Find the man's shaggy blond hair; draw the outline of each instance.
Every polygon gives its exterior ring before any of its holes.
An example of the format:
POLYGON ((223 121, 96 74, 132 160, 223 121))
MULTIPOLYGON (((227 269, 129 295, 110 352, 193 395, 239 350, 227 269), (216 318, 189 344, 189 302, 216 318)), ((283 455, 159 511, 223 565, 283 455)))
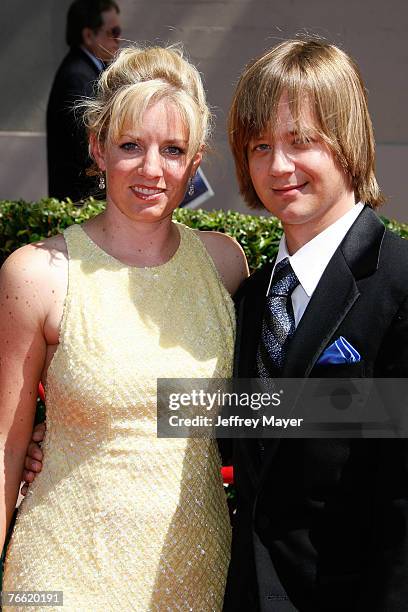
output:
POLYGON ((240 191, 249 206, 253 208, 264 207, 254 189, 249 173, 247 150, 250 141, 267 131, 275 132, 276 126, 277 108, 283 93, 287 94, 292 115, 300 138, 310 138, 310 127, 303 122, 302 105, 308 104, 314 120, 313 134, 326 143, 351 181, 357 201, 364 202, 375 208, 385 201, 375 177, 375 145, 372 125, 368 110, 366 91, 357 65, 347 54, 337 47, 319 40, 296 39, 283 42, 249 64, 244 71, 236 88, 229 116, 229 139, 235 162, 240 191))

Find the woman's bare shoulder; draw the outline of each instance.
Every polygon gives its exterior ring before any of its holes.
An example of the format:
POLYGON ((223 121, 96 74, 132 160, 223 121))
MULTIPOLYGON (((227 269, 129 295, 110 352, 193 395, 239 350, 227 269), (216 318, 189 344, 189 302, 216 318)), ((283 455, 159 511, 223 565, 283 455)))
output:
POLYGON ((38 269, 50 268, 61 263, 66 262, 68 256, 65 238, 60 234, 35 243, 31 243, 23 246, 14 251, 5 261, 2 269, 9 271, 13 269, 27 270, 33 273, 38 269))
POLYGON ((12 288, 18 296, 20 292, 22 297, 29 286, 36 289, 40 295, 44 296, 52 292, 62 283, 66 283, 68 257, 66 244, 62 235, 57 235, 36 243, 32 243, 21 247, 12 253, 5 261, 0 271, 0 284, 2 289, 12 288))
POLYGON ((224 233, 213 231, 200 231, 196 230, 196 233, 202 241, 211 256, 227 290, 233 295, 241 284, 249 274, 247 261, 244 251, 238 242, 233 238, 224 233))

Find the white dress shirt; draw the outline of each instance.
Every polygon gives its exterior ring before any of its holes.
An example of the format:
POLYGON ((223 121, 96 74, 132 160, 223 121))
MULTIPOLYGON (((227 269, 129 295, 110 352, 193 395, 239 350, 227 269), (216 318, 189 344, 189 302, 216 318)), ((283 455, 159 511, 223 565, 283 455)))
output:
POLYGON ((363 203, 359 202, 355 206, 298 250, 294 255, 290 256, 287 249, 285 235, 281 239, 275 264, 268 287, 267 294, 270 288, 276 264, 283 259, 287 257, 299 281, 299 285, 294 290, 291 296, 296 327, 302 317, 327 265, 348 231, 355 221, 364 207, 363 203))

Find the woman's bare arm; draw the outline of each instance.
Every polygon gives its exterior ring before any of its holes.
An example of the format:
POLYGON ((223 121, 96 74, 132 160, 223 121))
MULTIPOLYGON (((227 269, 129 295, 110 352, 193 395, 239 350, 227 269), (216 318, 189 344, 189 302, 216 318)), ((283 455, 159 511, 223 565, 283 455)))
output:
POLYGON ((0 545, 3 545, 8 526, 15 506, 27 448, 31 437, 35 410, 38 385, 44 365, 46 353, 46 341, 44 335, 44 324, 47 312, 40 289, 42 282, 38 281, 47 275, 43 265, 44 254, 39 253, 36 247, 30 245, 15 252, 5 263, 0 272, 0 471, 0 545))
POLYGON ((243 249, 236 240, 225 234, 219 232, 207 231, 200 231, 198 234, 212 258, 220 276, 225 286, 232 296, 235 293, 241 284, 249 276, 249 271, 247 261, 243 249))

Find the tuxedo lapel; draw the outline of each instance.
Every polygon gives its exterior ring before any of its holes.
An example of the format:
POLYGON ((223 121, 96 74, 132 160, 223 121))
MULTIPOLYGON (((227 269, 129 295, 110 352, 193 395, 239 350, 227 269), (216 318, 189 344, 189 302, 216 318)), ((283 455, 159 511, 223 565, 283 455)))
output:
POLYGON ((326 269, 313 295, 294 335, 289 345, 282 374, 282 378, 299 377, 307 377, 319 356, 347 314, 354 303, 358 299, 359 293, 354 277, 347 264, 341 251, 337 250, 326 269))
POLYGON ((359 296, 358 280, 374 273, 377 268, 385 227, 369 207, 365 207, 334 254, 324 272, 292 339, 286 357, 282 377, 307 377, 321 353, 329 342, 359 296))

